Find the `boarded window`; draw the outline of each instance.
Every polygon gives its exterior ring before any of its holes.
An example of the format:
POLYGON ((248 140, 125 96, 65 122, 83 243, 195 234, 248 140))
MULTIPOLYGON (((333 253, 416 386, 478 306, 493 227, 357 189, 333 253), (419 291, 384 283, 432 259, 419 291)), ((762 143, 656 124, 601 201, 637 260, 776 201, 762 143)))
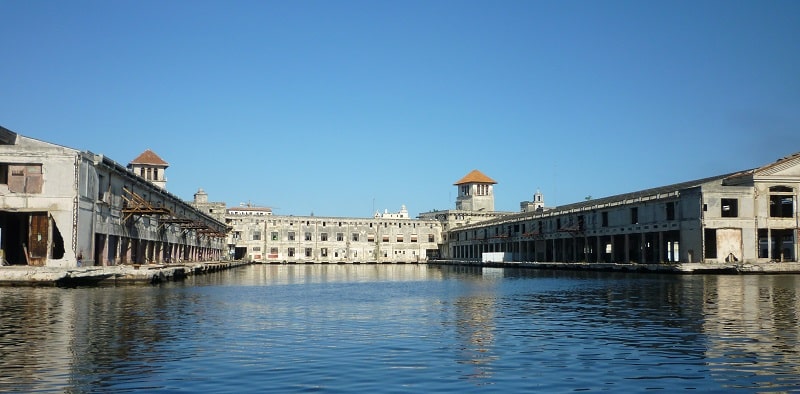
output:
POLYGON ((41 193, 43 180, 42 177, 42 167, 40 164, 26 165, 18 165, 14 164, 8 166, 8 183, 9 191, 16 193, 41 193))

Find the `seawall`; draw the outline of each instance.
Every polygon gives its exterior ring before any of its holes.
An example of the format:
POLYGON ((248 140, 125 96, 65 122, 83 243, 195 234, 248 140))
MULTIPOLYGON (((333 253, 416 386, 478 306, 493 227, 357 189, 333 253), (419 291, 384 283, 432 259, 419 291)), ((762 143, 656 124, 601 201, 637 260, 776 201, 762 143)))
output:
POLYGON ((573 263, 547 262, 491 262, 456 260, 432 260, 427 263, 431 265, 475 266, 499 268, 517 268, 567 270, 606 271, 631 272, 641 272, 687 274, 800 274, 800 263, 729 264, 683 263, 666 264, 606 263, 583 263, 579 262, 573 263))
POLYGON ((236 261, 222 261, 218 262, 204 262, 176 265, 126 265, 94 267, 61 268, 53 267, 17 266, 0 266, 0 286, 55 286, 66 287, 92 285, 141 284, 154 284, 182 280, 191 275, 198 275, 230 269, 250 264, 250 262, 236 261))

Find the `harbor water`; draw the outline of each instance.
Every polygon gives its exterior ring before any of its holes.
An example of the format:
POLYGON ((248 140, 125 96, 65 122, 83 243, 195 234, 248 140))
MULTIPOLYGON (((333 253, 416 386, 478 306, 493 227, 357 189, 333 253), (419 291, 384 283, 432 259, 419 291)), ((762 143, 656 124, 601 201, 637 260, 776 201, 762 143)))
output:
POLYGON ((159 392, 163 393, 226 392, 599 392, 785 392, 800 391, 800 275, 675 275, 562 271, 414 265, 251 265, 165 284, 70 288, 0 287, 0 392, 159 392))

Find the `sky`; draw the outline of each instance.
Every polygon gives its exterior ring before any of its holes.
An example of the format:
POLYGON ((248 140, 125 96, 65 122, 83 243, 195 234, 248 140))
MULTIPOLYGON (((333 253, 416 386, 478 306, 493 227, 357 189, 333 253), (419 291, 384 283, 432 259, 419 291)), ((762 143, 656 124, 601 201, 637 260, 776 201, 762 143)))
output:
POLYGON ((104 155, 124 165, 149 148, 169 163, 167 190, 187 201, 202 187, 211 201, 272 207, 275 214, 350 217, 369 217, 376 211, 396 212, 405 204, 413 217, 422 212, 455 208, 456 182, 475 168, 495 180, 495 210, 515 211, 539 189, 550 207, 759 167, 800 150, 800 1, 434 0, 375 1, 325 0, 257 1, 151 0, 0 0, 0 125, 24 136, 104 155))

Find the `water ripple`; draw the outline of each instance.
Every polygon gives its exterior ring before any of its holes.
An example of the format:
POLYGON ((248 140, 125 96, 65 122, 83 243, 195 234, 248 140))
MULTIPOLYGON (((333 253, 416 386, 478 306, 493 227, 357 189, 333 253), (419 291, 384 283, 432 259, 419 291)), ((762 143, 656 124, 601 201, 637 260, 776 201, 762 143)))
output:
POLYGON ((0 288, 0 392, 355 392, 407 392, 522 391, 549 392, 596 391, 624 392, 691 390, 723 393, 731 390, 783 392, 800 390, 800 357, 798 350, 800 304, 798 276, 674 276, 511 270, 492 271, 486 275, 479 269, 412 266, 252 266, 171 284, 149 287, 54 289, 0 288))

